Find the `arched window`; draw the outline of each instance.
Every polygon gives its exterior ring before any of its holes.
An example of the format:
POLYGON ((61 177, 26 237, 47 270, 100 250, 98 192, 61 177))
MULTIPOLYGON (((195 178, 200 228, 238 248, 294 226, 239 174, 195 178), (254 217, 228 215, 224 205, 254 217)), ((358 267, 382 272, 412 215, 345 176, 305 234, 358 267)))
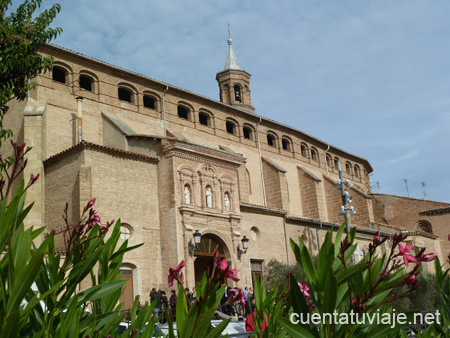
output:
POLYGON ((52 72, 52 79, 57 82, 59 82, 65 84, 67 83, 67 79, 66 78, 67 72, 64 68, 56 66, 54 66, 52 72))
POLYGON ((123 87, 119 87, 118 90, 118 96, 119 100, 125 101, 128 102, 133 103, 134 99, 132 90, 128 88, 123 87))
POLYGON ((314 161, 319 162, 319 156, 318 152, 316 148, 312 147, 311 150, 311 159, 314 161))
POLYGON ((235 122, 231 120, 227 119, 226 122, 226 129, 227 133, 234 135, 238 134, 237 133, 237 126, 235 122))
POLYGON ((355 165, 354 168, 354 175, 356 178, 360 178, 360 169, 358 165, 355 165))
POLYGON ((432 227, 431 223, 425 220, 420 220, 418 223, 418 228, 423 231, 429 233, 433 233, 432 228, 432 227))
POLYGON ((351 166, 350 162, 346 162, 346 173, 350 175, 352 175, 352 164, 351 166))
POLYGON ((326 156, 326 161, 328 168, 332 168, 332 159, 330 155, 328 153, 326 156))
POLYGON ((122 223, 120 227, 120 239, 126 240, 130 238, 132 235, 132 233, 133 231, 131 226, 125 223, 122 223))
POLYGON ((240 85, 234 85, 234 89, 235 99, 236 102, 242 102, 241 88, 240 85))
POLYGON ((269 146, 273 147, 277 147, 276 142, 276 136, 270 133, 268 133, 267 136, 267 142, 269 146))
POLYGON ((211 126, 211 117, 208 113, 204 112, 199 112, 199 123, 206 126, 211 126))
POLYGON ((243 129, 243 135, 245 139, 253 140, 253 130, 252 128, 248 126, 244 126, 243 129))
POLYGON ((291 142, 288 138, 284 137, 282 139, 282 146, 283 150, 290 151, 291 151, 292 147, 291 146, 291 142))
POLYGON ((155 97, 148 95, 144 94, 143 97, 143 103, 144 107, 152 109, 156 109, 156 101, 157 101, 155 97))
POLYGON ((178 118, 179 117, 183 119, 190 120, 190 109, 185 106, 181 105, 178 105, 177 110, 178 114, 178 118))
POLYGON ((92 77, 85 75, 80 75, 79 78, 79 87, 84 90, 92 92, 93 90, 93 84, 94 80, 92 77))
POLYGON ((301 153, 302 157, 307 158, 308 158, 308 148, 306 144, 302 143, 301 146, 301 153))

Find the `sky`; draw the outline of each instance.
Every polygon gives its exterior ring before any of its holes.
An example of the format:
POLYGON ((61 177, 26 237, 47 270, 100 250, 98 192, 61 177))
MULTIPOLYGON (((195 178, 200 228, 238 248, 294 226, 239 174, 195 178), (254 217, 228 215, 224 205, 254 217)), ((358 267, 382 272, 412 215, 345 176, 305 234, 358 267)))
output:
MULTIPOLYGON (((407 0, 348 1, 284 0, 229 0, 225 1, 169 0, 162 1, 144 0, 60 0, 62 10, 52 25, 62 27, 64 31, 53 43, 72 50, 217 100, 220 92, 214 76, 224 67, 228 51, 228 22, 236 56, 242 68, 252 74, 251 83, 252 104, 259 115, 284 123, 351 153, 368 159, 374 169, 371 179, 373 192, 408 196, 405 180, 408 180, 411 197, 450 202, 450 37, 450 2, 446 0, 423 1, 407 0)), ((55 1, 43 0, 42 9, 50 7, 55 1)))

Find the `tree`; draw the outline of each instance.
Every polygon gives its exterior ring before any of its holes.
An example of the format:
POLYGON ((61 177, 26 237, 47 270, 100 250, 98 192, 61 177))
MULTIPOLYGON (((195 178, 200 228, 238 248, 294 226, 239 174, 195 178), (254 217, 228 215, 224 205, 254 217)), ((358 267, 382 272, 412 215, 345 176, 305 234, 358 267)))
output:
POLYGON ((53 57, 47 57, 45 58, 38 54, 38 49, 43 45, 55 38, 62 32, 62 28, 53 28, 49 27, 51 23, 60 10, 60 5, 56 4, 33 18, 35 10, 40 7, 42 0, 27 0, 17 8, 16 12, 11 12, 7 15, 9 8, 12 4, 12 0, 0 0, 0 146, 3 141, 12 135, 11 130, 4 130, 2 120, 8 109, 8 102, 12 99, 24 100, 27 96, 28 90, 35 88, 37 83, 28 82, 32 78, 51 69, 52 67, 53 57))

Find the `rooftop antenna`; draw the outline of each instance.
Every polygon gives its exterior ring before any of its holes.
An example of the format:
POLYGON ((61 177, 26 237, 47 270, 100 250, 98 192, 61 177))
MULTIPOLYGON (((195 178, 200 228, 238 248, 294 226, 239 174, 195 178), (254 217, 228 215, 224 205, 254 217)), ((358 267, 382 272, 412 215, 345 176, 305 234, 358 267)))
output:
POLYGON ((406 179, 404 179, 404 181, 406 185, 406 186, 408 197, 411 197, 411 187, 409 181, 406 179))
POLYGON ((228 29, 229 38, 231 38, 230 30, 230 26, 231 26, 229 23, 229 21, 227 21, 228 29))
POLYGON ((423 199, 426 199, 427 196, 426 191, 426 184, 425 182, 421 182, 421 183, 423 190, 423 199))
POLYGON ((381 188, 381 182, 379 181, 374 181, 376 182, 372 182, 371 181, 370 186, 372 190, 376 188, 378 189, 381 188))

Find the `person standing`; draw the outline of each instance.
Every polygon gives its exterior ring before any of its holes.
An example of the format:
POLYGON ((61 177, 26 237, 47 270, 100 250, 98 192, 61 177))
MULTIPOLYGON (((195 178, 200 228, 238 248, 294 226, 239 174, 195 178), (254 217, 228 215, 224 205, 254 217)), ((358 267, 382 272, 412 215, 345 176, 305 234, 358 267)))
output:
MULTIPOLYGON (((162 304, 169 312, 169 306, 168 299, 167 299, 165 291, 161 291, 162 300, 162 304)), ((163 323, 165 323, 167 320, 165 314, 167 313, 164 311, 162 311, 162 318, 160 322, 163 323)))
POLYGON ((169 300, 170 310, 171 310, 172 320, 175 321, 176 319, 176 314, 177 296, 175 290, 171 290, 171 296, 169 300))
POLYGON ((245 298, 245 305, 244 314, 246 318, 250 312, 249 301, 249 293, 247 285, 244 289, 243 293, 245 298))
POLYGON ((153 288, 150 294, 150 303, 156 302, 153 312, 154 317, 157 318, 161 309, 162 305, 162 295, 154 288, 153 288))

